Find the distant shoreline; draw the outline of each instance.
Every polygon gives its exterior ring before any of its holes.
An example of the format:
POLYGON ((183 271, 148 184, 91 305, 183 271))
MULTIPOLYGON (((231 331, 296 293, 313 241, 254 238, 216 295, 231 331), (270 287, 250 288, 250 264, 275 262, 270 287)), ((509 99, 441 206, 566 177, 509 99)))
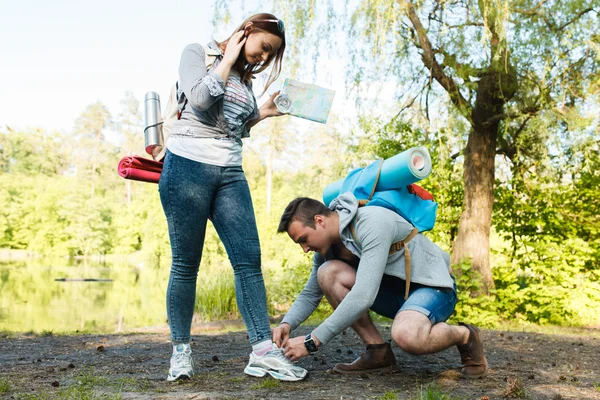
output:
POLYGON ((99 254, 86 256, 52 255, 41 254, 25 249, 4 249, 0 248, 0 262, 26 261, 36 259, 56 259, 79 260, 89 260, 97 262, 118 261, 126 261, 133 264, 138 264, 148 257, 141 253, 121 254, 99 254))

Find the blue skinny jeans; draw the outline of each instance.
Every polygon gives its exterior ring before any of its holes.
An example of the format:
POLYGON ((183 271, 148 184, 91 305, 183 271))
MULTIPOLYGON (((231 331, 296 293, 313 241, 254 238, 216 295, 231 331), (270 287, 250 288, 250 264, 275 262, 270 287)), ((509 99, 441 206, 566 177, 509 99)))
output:
POLYGON ((167 221, 172 253, 172 263, 167 292, 167 314, 173 344, 190 342, 190 333, 195 303, 197 276, 202 255, 208 217, 210 218, 226 250, 233 269, 237 305, 246 326, 251 345, 271 337, 264 282, 261 267, 260 245, 252 201, 247 181, 241 167, 223 167, 206 164, 184 158, 167 151, 159 186, 160 197, 167 221))

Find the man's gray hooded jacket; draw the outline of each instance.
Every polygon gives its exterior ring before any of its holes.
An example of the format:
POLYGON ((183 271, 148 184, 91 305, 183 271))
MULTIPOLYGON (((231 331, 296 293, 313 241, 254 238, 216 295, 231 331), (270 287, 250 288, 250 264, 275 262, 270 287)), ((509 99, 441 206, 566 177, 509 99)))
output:
MULTIPOLYGON (((320 325, 313 331, 313 335, 324 344, 358 320, 374 303, 383 275, 391 275, 402 279, 406 279, 404 249, 389 256, 389 250, 392 244, 405 239, 414 227, 398 214, 383 207, 369 206, 359 208, 356 198, 350 193, 344 193, 331 202, 330 207, 339 214, 339 230, 343 245, 355 255, 360 258, 354 286, 335 311, 320 325), (350 225, 357 214, 356 235, 358 243, 351 233, 350 225)), ((449 255, 423 235, 419 234, 407 243, 411 256, 411 281, 428 286, 454 289, 454 281, 449 271, 450 259, 449 255)), ((320 302, 323 295, 317 279, 317 273, 320 266, 331 257, 331 254, 321 255, 315 252, 313 260, 313 269, 305 287, 281 322, 289 323, 293 330, 311 315, 320 302)))

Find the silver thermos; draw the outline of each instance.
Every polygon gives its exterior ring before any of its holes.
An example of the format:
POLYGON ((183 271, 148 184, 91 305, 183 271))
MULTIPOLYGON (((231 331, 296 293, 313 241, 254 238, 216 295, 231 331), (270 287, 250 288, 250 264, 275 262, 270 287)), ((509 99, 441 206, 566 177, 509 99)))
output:
POLYGON ((144 106, 145 111, 144 118, 145 151, 154 157, 158 155, 164 147, 163 124, 163 120, 161 116, 161 107, 159 94, 155 92, 149 92, 145 95, 144 106))

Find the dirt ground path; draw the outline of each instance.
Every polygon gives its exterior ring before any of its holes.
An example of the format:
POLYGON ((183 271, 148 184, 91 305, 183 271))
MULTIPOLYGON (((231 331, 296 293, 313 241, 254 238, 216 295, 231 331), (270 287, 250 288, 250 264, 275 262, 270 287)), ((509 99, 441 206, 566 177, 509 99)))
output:
MULTIPOLYGON (((101 335, 55 336, 30 336, 0 337, 0 399, 102 398, 109 399, 227 399, 231 398, 250 399, 413 399, 432 384, 449 399, 490 399, 513 398, 536 399, 600 399, 600 338, 588 336, 571 336, 495 331, 482 331, 490 371, 484 378, 470 381, 461 378, 458 372, 459 358, 455 347, 435 355, 415 357, 394 348, 401 371, 395 373, 346 376, 327 372, 335 363, 352 361, 362 350, 363 346, 351 330, 347 330, 316 355, 303 359, 299 364, 310 371, 308 378, 301 382, 282 382, 245 376, 242 371, 248 359, 249 348, 245 331, 194 334, 193 350, 197 376, 185 383, 169 383, 165 381, 170 351, 167 332, 101 335)), ((295 334, 309 333, 310 327, 300 327, 295 334)), ((389 328, 382 327, 382 331, 389 337, 389 328)))

